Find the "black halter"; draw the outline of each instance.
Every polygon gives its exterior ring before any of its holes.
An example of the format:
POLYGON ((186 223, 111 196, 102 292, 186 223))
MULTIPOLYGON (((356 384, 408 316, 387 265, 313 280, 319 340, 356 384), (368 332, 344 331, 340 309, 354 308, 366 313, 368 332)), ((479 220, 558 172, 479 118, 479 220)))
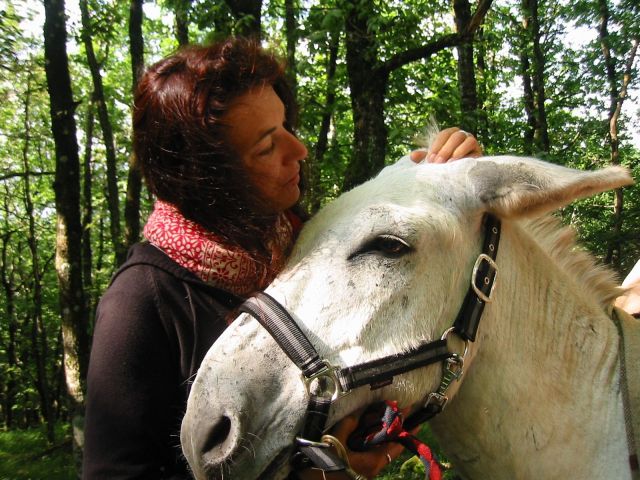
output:
POLYGON ((304 382, 310 397, 304 426, 297 439, 299 448, 303 453, 303 463, 310 460, 316 464, 324 465, 324 470, 331 471, 330 465, 336 462, 334 458, 325 460, 324 445, 320 442, 332 402, 356 388, 367 385, 373 390, 392 383, 395 376, 431 364, 444 361, 445 365, 442 381, 439 390, 428 395, 425 405, 406 420, 405 426, 410 429, 428 420, 442 411, 448 399, 445 394, 450 383, 461 376, 464 356, 450 351, 447 344, 448 335, 455 333, 466 342, 475 340, 479 323, 485 304, 490 302, 497 272, 496 259, 500 235, 500 220, 491 214, 486 214, 483 220, 485 232, 483 249, 476 261, 473 269, 470 286, 454 324, 443 335, 441 339, 426 343, 409 351, 388 356, 353 366, 343 368, 331 365, 328 361, 320 358, 319 354, 285 308, 266 293, 258 293, 241 305, 240 311, 248 313, 258 320, 302 373, 304 382))

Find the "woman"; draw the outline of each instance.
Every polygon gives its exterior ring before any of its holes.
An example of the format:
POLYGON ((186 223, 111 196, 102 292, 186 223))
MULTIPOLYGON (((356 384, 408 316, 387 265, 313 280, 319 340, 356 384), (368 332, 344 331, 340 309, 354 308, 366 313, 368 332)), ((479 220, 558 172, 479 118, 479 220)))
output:
MULTIPOLYGON (((134 100, 134 150, 147 186, 157 201, 143 232, 147 241, 134 246, 101 299, 98 309, 88 377, 83 478, 190 478, 179 447, 179 430, 190 383, 209 347, 227 326, 227 314, 252 292, 266 287, 280 270, 302 222, 297 205, 301 193, 300 166, 308 152, 293 132, 296 110, 291 92, 286 84, 283 67, 273 56, 251 41, 230 39, 207 47, 189 47, 153 65, 141 79, 134 100)), ((430 154, 435 162, 480 152, 476 140, 455 128, 443 131, 430 154)), ((351 457, 354 469, 373 477, 401 448, 394 446, 351 457)), ((346 436, 356 423, 351 418, 341 424, 339 434, 346 436)), ((427 153, 417 152, 413 160, 418 161, 427 153)), ((313 478, 312 474, 301 472, 300 478, 313 478)))

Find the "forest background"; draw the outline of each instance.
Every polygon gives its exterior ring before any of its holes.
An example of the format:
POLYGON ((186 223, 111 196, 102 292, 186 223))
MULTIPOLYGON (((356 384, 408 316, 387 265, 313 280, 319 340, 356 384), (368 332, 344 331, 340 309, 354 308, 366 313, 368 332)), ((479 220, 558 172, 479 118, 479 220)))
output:
MULTIPOLYGON (((260 0, 132 0, 0 1, 0 203, 0 428, 7 433, 36 427, 50 447, 69 440, 71 429, 56 426, 74 424, 80 433, 87 364, 96 302, 130 245, 137 241, 153 202, 132 163, 130 134, 132 93, 142 68, 187 43, 202 43, 232 34, 259 36, 288 62, 289 75, 301 107, 299 136, 309 146, 307 207, 311 213, 343 191, 363 181, 415 147, 414 139, 433 118, 442 127, 456 125, 476 134, 488 154, 512 153, 537 156, 559 164, 586 169, 621 163, 640 179, 640 87, 639 72, 640 2, 636 0, 452 0, 278 0, 264 3, 260 0)), ((575 203, 560 212, 564 221, 575 226, 584 245, 623 277, 640 256, 640 189, 636 186, 575 203)), ((81 435, 73 437, 81 448, 81 435)))

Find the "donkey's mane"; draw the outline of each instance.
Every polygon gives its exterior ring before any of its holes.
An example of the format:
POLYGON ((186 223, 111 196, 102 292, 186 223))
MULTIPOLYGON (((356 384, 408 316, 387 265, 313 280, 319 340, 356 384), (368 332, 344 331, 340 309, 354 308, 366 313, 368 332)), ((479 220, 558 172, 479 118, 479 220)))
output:
POLYGON ((563 225, 557 216, 549 215, 538 218, 524 221, 523 225, 541 247, 546 251, 559 267, 578 282, 584 290, 585 294, 594 299, 606 310, 610 306, 614 299, 622 293, 619 283, 614 272, 602 264, 589 252, 576 243, 576 233, 573 227, 563 225))

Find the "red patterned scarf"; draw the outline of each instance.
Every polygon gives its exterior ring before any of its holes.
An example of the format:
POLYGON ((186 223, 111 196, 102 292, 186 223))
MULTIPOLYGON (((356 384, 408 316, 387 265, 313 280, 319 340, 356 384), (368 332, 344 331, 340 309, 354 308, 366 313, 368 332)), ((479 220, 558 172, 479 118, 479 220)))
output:
POLYGON ((161 201, 156 201, 152 212, 144 228, 144 236, 150 243, 159 248, 180 265, 194 273, 205 282, 240 296, 246 296, 255 291, 264 289, 282 268, 294 237, 294 227, 286 214, 280 215, 277 220, 274 237, 269 246, 272 252, 271 265, 257 264, 247 252, 237 247, 224 246, 217 237, 196 223, 187 219, 171 204, 161 201))

